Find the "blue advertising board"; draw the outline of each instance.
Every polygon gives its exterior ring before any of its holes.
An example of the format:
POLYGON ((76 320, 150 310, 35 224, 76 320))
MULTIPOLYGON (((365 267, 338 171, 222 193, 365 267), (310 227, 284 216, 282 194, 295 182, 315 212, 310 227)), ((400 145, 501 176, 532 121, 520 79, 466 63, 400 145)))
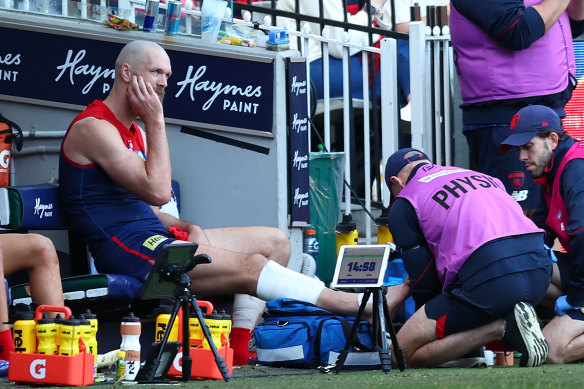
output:
MULTIPOLYGON (((0 47, 0 98, 13 99, 30 99, 36 102, 53 106, 62 104, 82 108, 95 99, 104 99, 113 85, 115 75, 114 62, 124 43, 94 39, 81 35, 75 36, 57 30, 39 29, 34 31, 0 25, 0 36, 2 40, 0 47)), ((259 60, 243 56, 235 58, 191 51, 171 46, 165 47, 171 60, 173 72, 168 84, 164 105, 166 118, 171 122, 207 128, 232 130, 266 136, 273 136, 274 84, 274 62, 270 57, 259 60)))
POLYGON ((290 213, 292 226, 301 226, 308 225, 310 221, 309 178, 309 155, 308 142, 309 130, 308 109, 307 105, 308 95, 305 58, 288 58, 287 88, 288 96, 288 123, 290 138, 290 180, 291 196, 290 213))

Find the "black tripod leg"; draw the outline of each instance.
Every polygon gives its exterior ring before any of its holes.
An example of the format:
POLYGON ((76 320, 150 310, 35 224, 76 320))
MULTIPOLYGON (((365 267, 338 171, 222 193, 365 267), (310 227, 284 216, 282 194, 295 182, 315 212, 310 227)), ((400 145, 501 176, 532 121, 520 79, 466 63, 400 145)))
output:
POLYGON ((393 351, 397 364, 399 368, 402 372, 406 369, 406 365, 403 350, 398 344, 396 333, 393 323, 387 307, 387 302, 386 295, 387 294, 383 293, 383 307, 387 321, 388 325, 389 332, 391 339, 393 347, 393 351))
POLYGON ((367 290, 364 295, 360 306, 355 320, 344 348, 340 353, 337 359, 334 369, 335 373, 339 373, 342 369, 346 360, 351 344, 360 321, 371 292, 367 290))
POLYGON ((190 344, 189 321, 189 305, 188 290, 185 290, 185 296, 181 296, 180 298, 182 305, 182 316, 183 346, 182 369, 183 382, 189 382, 191 378, 192 364, 192 358, 190 352, 190 344))
POLYGON ((380 288, 374 291, 373 299, 373 303, 376 313, 374 320, 377 320, 379 325, 379 333, 381 340, 381 345, 379 349, 379 353, 381 365, 381 369, 387 374, 391 371, 391 356, 389 348, 389 345, 386 334, 386 320, 385 315, 386 311, 383 305, 385 304, 384 300, 382 297, 382 292, 380 288))
POLYGON ((210 333, 209 329, 204 320, 202 312, 199 306, 195 297, 191 295, 190 298, 193 308, 196 314, 204 334, 204 338, 208 341, 210 348, 213 353, 217 366, 221 373, 224 381, 228 382, 231 377, 226 363, 224 359, 220 356, 210 333))

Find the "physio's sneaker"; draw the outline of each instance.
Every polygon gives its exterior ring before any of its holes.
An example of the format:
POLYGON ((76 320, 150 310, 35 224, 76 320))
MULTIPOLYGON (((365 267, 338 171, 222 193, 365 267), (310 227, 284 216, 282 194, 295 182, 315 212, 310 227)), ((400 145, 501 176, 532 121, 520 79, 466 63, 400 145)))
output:
POLYGON ((533 367, 541 365, 546 359, 548 355, 549 349, 548 345, 541 331, 537 316, 534 309, 529 303, 523 302, 519 302, 514 307, 512 311, 505 316, 506 328, 503 340, 522 354, 520 361, 520 366, 525 367, 533 367))

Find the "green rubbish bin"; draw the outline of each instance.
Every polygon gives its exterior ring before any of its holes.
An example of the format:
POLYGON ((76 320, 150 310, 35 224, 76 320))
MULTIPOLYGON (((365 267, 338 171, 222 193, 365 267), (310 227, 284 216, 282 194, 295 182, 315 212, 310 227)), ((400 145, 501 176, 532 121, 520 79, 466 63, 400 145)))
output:
POLYGON ((336 263, 336 226, 339 222, 340 212, 339 206, 342 194, 344 174, 344 152, 335 152, 329 153, 319 152, 309 154, 309 169, 310 223, 316 231, 319 249, 317 268, 317 276, 327 285, 331 283, 336 263))

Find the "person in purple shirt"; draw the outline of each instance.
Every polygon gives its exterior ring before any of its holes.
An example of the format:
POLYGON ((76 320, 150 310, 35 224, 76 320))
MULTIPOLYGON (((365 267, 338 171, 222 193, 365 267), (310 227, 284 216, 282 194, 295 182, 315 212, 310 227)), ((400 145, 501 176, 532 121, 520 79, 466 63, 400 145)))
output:
POLYGON ((573 38, 581 34, 584 15, 584 0, 451 0, 450 26, 457 72, 461 87, 463 122, 463 130, 469 146, 470 168, 498 178, 504 183, 508 193, 518 201, 527 214, 531 214, 539 201, 539 191, 519 161, 516 150, 503 155, 498 152, 499 143, 510 134, 509 125, 512 116, 521 108, 530 104, 548 105, 561 117, 565 116, 564 108, 576 84, 573 38))
POLYGON ((569 363, 584 358, 584 189, 584 148, 581 143, 572 138, 563 131, 560 119, 555 112, 547 107, 535 105, 520 109, 512 120, 512 134, 501 143, 502 152, 512 147, 518 149, 520 159, 530 173, 542 187, 543 200, 535 213, 533 218, 536 223, 546 229, 548 244, 552 245, 554 238, 558 238, 566 253, 557 252, 557 267, 554 267, 554 288, 550 288, 548 295, 554 302, 556 316, 542 329, 550 348, 547 363, 569 363))
POLYGON ((541 331, 533 306, 539 303, 546 293, 552 274, 550 251, 544 247, 543 231, 524 215, 520 206, 505 191, 503 184, 496 178, 471 170, 432 164, 426 155, 418 150, 409 148, 396 151, 387 161, 385 177, 393 199, 388 213, 388 225, 409 276, 410 288, 418 309, 405 323, 397 335, 409 367, 433 367, 458 359, 488 343, 502 340, 522 354, 520 366, 537 366, 544 362, 548 353, 548 347, 541 331))

